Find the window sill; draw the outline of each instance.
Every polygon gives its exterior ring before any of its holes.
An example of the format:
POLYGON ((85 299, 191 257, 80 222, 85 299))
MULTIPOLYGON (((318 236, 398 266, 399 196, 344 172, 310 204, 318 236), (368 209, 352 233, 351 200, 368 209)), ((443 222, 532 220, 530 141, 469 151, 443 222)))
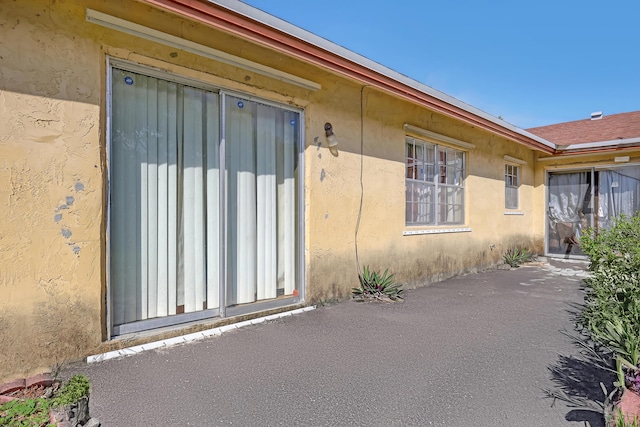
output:
POLYGON ((518 215, 523 216, 524 214, 524 212, 522 211, 506 211, 505 210, 504 215, 518 215))
POLYGON ((470 232, 472 231, 470 227, 459 227, 457 228, 443 228, 425 229, 407 230, 403 231, 403 235, 406 236, 415 235, 434 234, 453 233, 470 232))

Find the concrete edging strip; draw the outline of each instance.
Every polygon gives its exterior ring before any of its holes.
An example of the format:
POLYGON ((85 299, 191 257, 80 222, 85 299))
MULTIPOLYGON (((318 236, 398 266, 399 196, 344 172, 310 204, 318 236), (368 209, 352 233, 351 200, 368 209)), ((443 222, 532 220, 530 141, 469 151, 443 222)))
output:
POLYGON ((195 341, 214 336, 218 336, 225 332, 246 326, 259 324, 268 321, 314 310, 317 306, 310 306, 302 308, 253 319, 198 332, 163 340, 112 351, 87 357, 86 362, 91 363, 99 362, 115 358, 128 356, 137 354, 144 351, 160 348, 165 348, 176 345, 195 341))

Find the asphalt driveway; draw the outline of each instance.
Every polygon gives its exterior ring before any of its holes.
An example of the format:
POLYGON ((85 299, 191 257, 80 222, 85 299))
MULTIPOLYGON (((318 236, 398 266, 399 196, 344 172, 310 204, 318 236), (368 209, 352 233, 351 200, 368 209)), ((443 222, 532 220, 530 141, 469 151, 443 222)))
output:
POLYGON ((464 276, 408 292, 404 303, 388 304, 346 302, 320 307, 313 311, 241 329, 198 342, 89 365, 70 365, 63 374, 83 372, 92 380, 91 414, 107 426, 208 426, 225 425, 248 426, 335 426, 350 425, 373 426, 409 425, 422 426, 552 426, 601 425, 596 414, 567 407, 544 397, 543 389, 554 385, 549 367, 566 364, 566 356, 577 353, 577 348, 560 330, 572 330, 571 305, 582 301, 580 286, 586 264, 553 261, 511 270, 497 270, 464 276))

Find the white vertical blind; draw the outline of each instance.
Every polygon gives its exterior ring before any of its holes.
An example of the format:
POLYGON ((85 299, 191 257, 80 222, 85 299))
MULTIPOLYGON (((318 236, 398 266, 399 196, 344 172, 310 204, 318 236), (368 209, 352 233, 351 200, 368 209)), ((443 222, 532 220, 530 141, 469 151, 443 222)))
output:
POLYGON ((219 141, 220 137, 219 120, 219 96, 208 91, 205 95, 205 105, 206 109, 205 120, 206 166, 207 170, 206 177, 206 211, 207 219, 206 228, 207 232, 206 237, 207 292, 206 296, 207 308, 219 308, 220 254, 221 243, 220 236, 220 217, 219 213, 220 205, 220 174, 219 141))
POLYGON ((220 97, 217 93, 113 67, 112 75, 110 176, 111 180, 110 287, 112 294, 112 318, 115 326, 143 320, 220 307, 221 250, 226 249, 226 305, 243 304, 296 294, 296 206, 296 157, 300 114, 277 107, 226 95, 225 119, 226 123, 226 235, 220 236, 222 198, 220 192, 220 97))
POLYGON ((217 94, 114 68, 112 73, 112 152, 111 173, 112 177, 111 226, 111 284, 113 296, 113 321, 115 325, 157 317, 218 307, 218 252, 220 245, 218 228, 219 192, 218 184, 219 174, 219 103, 217 94), (213 214, 207 218, 207 210, 213 214))
POLYGON ((296 287, 295 270, 295 232, 296 228, 295 207, 295 157, 297 138, 296 131, 299 117, 297 113, 286 112, 283 124, 283 151, 282 181, 279 192, 278 207, 279 228, 283 231, 278 240, 279 244, 279 257, 283 259, 282 266, 278 274, 279 282, 283 284, 284 295, 292 295, 296 287))
POLYGON ((183 115, 184 119, 183 138, 183 202, 181 211, 183 215, 183 264, 184 312, 187 313, 203 309, 203 304, 205 296, 205 267, 204 263, 205 247, 204 213, 203 136, 205 128, 203 122, 204 93, 200 90, 186 87, 183 90, 183 115))
POLYGON ((228 271, 227 304, 233 305, 274 298, 280 293, 284 295, 293 295, 296 288, 295 250, 296 234, 295 159, 299 114, 259 103, 227 95, 226 110, 226 127, 228 183, 228 271))
POLYGON ((255 141, 254 104, 229 96, 227 100, 226 113, 226 129, 228 180, 228 270, 228 293, 227 300, 229 305, 246 303, 255 301, 256 285, 256 189, 255 166, 255 141))
POLYGON ((276 131, 276 108, 258 104, 256 117, 257 121, 256 143, 257 147, 257 206, 257 299, 275 298, 277 293, 277 263, 276 208, 276 131))

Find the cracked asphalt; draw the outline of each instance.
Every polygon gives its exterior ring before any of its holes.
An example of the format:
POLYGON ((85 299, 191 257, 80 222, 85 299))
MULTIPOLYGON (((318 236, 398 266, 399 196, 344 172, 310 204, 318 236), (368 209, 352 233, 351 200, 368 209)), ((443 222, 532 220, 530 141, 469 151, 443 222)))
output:
POLYGON ((585 277, 586 262, 543 260, 513 270, 494 270, 462 276, 407 292, 405 302, 392 304, 345 302, 319 307, 312 311, 240 329, 197 342, 88 365, 83 363, 68 365, 62 375, 85 373, 91 380, 90 414, 100 420, 103 426, 402 426, 552 426, 603 425, 599 415, 547 399, 542 390, 555 386, 549 369, 564 355, 577 354, 578 348, 560 331, 573 329, 571 312, 574 304, 582 302, 581 280, 585 277))

